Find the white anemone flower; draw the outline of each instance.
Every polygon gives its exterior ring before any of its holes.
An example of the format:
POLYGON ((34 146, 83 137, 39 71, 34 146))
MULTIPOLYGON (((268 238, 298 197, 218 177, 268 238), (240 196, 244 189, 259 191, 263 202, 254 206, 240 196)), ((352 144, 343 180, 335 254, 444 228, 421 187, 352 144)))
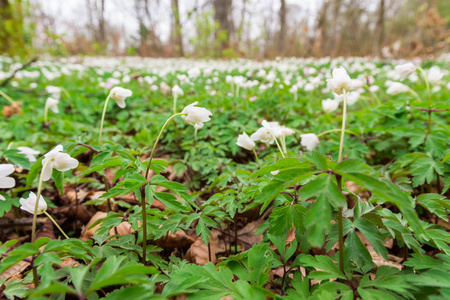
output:
POLYGON ((10 177, 6 177, 15 171, 15 168, 13 164, 0 164, 0 188, 11 188, 15 186, 15 179, 10 177))
POLYGON ((126 105, 125 100, 126 98, 131 96, 132 95, 132 91, 131 90, 116 86, 117 87, 112 88, 110 92, 110 97, 114 100, 115 100, 119 107, 121 108, 125 108, 126 105))
POLYGON ((255 146, 255 143, 244 131, 242 135, 241 133, 238 137, 236 144, 241 147, 248 150, 253 150, 255 146))
POLYGON ((59 113, 59 110, 58 105, 59 101, 58 100, 51 97, 48 97, 46 101, 46 106, 51 109, 54 113, 59 113))
POLYGON ((36 157, 34 157, 40 153, 40 151, 35 150, 31 148, 22 146, 23 147, 18 147, 19 153, 24 154, 30 162, 34 162, 36 161, 36 157))
POLYGON ((47 86, 45 89, 48 93, 52 95, 53 98, 60 99, 61 94, 61 90, 62 91, 60 87, 52 86, 47 86))
POLYGON ((349 93, 348 92, 347 103, 348 105, 352 105, 357 102, 360 96, 360 93, 356 92, 357 91, 353 91, 349 93))
POLYGON ((439 84, 444 75, 444 74, 438 66, 434 66, 428 70, 427 77, 428 81, 433 84, 439 84))
POLYGON ((339 106, 340 101, 339 100, 329 99, 325 99, 327 100, 322 100, 322 106, 324 110, 324 111, 329 113, 335 111, 339 106))
POLYGON ((392 95, 396 95, 400 93, 407 92, 411 89, 407 86, 399 82, 391 82, 390 84, 389 82, 388 88, 386 91, 386 93, 392 95))
POLYGON ((399 77, 400 80, 403 80, 416 71, 416 67, 413 63, 409 62, 410 63, 407 63, 395 66, 395 71, 399 77))
POLYGON ((69 154, 60 152, 64 150, 62 145, 59 145, 43 156, 46 157, 42 160, 42 164, 44 168, 42 176, 42 180, 45 181, 49 180, 52 174, 53 167, 59 171, 63 172, 77 167, 79 163, 76 159, 71 157, 69 154))
POLYGON ((197 103, 199 102, 195 102, 185 107, 181 113, 186 114, 181 116, 183 120, 194 126, 197 130, 198 129, 203 127, 203 123, 209 121, 212 114, 210 111, 205 108, 201 107, 196 107, 197 103))
MULTIPOLYGON (((34 215, 34 211, 37 199, 37 195, 35 193, 31 192, 30 191, 28 198, 20 198, 19 202, 21 203, 20 209, 24 210, 34 215)), ((37 214, 41 214, 45 212, 47 209, 47 205, 42 195, 40 195, 38 203, 37 212, 37 214)))
POLYGON ((338 67, 340 68, 334 68, 332 72, 332 78, 327 80, 329 88, 334 92, 339 95, 349 91, 351 87, 352 83, 351 79, 344 68, 342 67, 338 67))
POLYGON ((172 89, 172 94, 175 98, 176 97, 184 95, 184 93, 182 89, 177 85, 174 85, 172 89))
POLYGON ((316 134, 312 133, 308 133, 306 134, 302 134, 301 137, 301 145, 305 147, 309 151, 313 150, 315 146, 317 146, 319 143, 320 142, 316 134))
POLYGON ((274 136, 270 130, 269 130, 265 127, 261 127, 254 133, 249 137, 254 141, 258 141, 259 140, 262 142, 266 142, 270 144, 273 144, 274 140, 274 136))

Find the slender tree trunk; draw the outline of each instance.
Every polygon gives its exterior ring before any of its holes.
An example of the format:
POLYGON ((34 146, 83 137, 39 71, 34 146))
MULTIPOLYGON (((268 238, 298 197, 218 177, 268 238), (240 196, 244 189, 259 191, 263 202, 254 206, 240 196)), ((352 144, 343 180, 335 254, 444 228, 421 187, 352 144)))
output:
POLYGON ((220 52, 229 47, 230 36, 232 29, 232 24, 230 20, 230 17, 232 9, 232 0, 214 0, 213 5, 214 3, 214 17, 215 21, 219 24, 219 29, 215 36, 217 45, 220 52))
POLYGON ((280 30, 278 36, 278 53, 281 55, 285 54, 284 53, 285 46, 286 28, 286 4, 285 0, 280 0, 280 4, 281 4, 279 12, 279 14, 280 30))
POLYGON ((106 40, 105 21, 105 0, 101 0, 101 6, 99 14, 99 40, 100 44, 104 44, 106 40))
POLYGON ((173 34, 173 39, 174 43, 178 49, 179 56, 183 57, 184 56, 184 52, 182 39, 181 30, 182 29, 180 20, 179 7, 179 1, 177 0, 171 0, 172 6, 173 18, 174 22, 172 34, 173 34))
POLYGON ((380 51, 380 47, 384 37, 384 24, 385 4, 385 0, 380 0, 379 4, 377 21, 376 24, 374 36, 373 51, 373 56, 374 56, 378 55, 380 51))

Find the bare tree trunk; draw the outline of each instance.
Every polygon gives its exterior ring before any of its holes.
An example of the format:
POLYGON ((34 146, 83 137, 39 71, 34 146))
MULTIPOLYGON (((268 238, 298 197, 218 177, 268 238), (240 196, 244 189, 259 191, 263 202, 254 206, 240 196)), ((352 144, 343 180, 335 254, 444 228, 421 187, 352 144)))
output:
POLYGON ((105 23, 105 0, 101 0, 101 6, 99 14, 99 41, 103 46, 106 40, 105 23))
POLYGON ((378 16, 376 24, 374 36, 373 51, 372 55, 374 56, 378 55, 380 50, 380 46, 384 37, 384 22, 385 4, 385 0, 380 0, 379 5, 378 12, 378 16))
POLYGON ((332 18, 332 22, 330 27, 332 31, 331 35, 330 36, 330 42, 327 44, 329 45, 328 50, 328 55, 336 56, 337 53, 339 49, 338 48, 338 44, 340 44, 342 37, 342 30, 339 29, 343 27, 342 26, 338 26, 340 17, 340 12, 342 4, 342 0, 334 0, 334 4, 333 11, 331 18, 332 18))
POLYGON ((280 7, 279 14, 280 30, 278 36, 278 53, 281 55, 285 54, 284 53, 285 44, 286 30, 286 4, 285 0, 280 0, 281 5, 280 7))
POLYGON ((232 0, 214 0, 214 17, 215 21, 219 24, 219 32, 216 32, 216 39, 219 43, 218 47, 219 47, 220 52, 229 47, 230 37, 232 30, 232 22, 230 21, 230 17, 232 9, 232 0))
POLYGON ((173 35, 173 40, 175 44, 178 49, 179 56, 183 57, 184 56, 184 52, 182 39, 181 30, 182 29, 180 20, 179 7, 179 1, 177 0, 171 0, 172 5, 173 19, 174 21, 172 33, 173 35))

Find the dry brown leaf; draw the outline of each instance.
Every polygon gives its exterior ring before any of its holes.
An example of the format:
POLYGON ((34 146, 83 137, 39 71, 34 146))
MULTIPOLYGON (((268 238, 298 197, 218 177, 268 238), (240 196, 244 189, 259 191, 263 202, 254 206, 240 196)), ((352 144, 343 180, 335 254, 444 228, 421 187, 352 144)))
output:
POLYGON ((168 247, 170 248, 177 247, 187 248, 195 242, 195 240, 188 236, 185 232, 181 231, 178 231, 174 234, 169 234, 160 238, 155 242, 158 246, 163 248, 168 247))
POLYGON ((23 271, 31 265, 29 262, 21 261, 18 262, 0 274, 0 279, 8 279, 15 276, 19 276, 23 271))
POLYGON ((12 117, 14 115, 20 115, 22 111, 21 108, 22 104, 23 103, 19 101, 15 101, 9 106, 3 106, 2 115, 6 118, 12 117))
MULTIPOLYGON (((202 241, 200 237, 191 245, 191 246, 187 252, 186 251, 185 259, 189 261, 190 262, 200 265, 204 265, 210 261, 209 259, 209 255, 208 246, 202 241)), ((216 248, 214 239, 210 239, 211 258, 211 262, 215 264, 217 262, 216 253, 215 255, 216 248)))
POLYGON ((63 259, 61 265, 59 266, 64 267, 69 267, 69 266, 73 267, 77 267, 81 264, 75 260, 74 259, 69 257, 70 258, 63 259))
MULTIPOLYGON (((85 241, 91 239, 95 232, 100 226, 100 223, 91 228, 90 227, 98 220, 100 220, 106 217, 107 213, 105 212, 100 212, 100 211, 95 214, 84 228, 79 239, 85 241)), ((121 222, 118 226, 114 227, 117 229, 117 234, 120 235, 124 235, 133 233, 134 231, 130 223, 125 222, 121 222)), ((113 228, 109 231, 109 235, 112 235, 116 234, 114 228, 113 228)))
POLYGON ((242 229, 238 230, 238 234, 239 243, 240 241, 242 247, 242 251, 249 249, 255 244, 262 242, 264 236, 260 235, 255 236, 255 233, 259 226, 265 222, 265 220, 264 219, 260 219, 249 223, 245 225, 242 229))

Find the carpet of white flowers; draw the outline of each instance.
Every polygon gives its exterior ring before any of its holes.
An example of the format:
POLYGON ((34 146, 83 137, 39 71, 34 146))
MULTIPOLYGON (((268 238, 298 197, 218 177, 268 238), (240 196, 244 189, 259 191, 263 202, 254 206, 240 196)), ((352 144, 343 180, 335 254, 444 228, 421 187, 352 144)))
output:
POLYGON ((208 60, 92 57, 40 58, 30 64, 0 56, 0 197, 0 296, 9 299, 382 299, 448 299, 450 295, 450 223, 448 219, 450 187, 450 55, 436 58, 386 61, 363 58, 279 59, 272 61, 232 60, 226 61, 208 60))

